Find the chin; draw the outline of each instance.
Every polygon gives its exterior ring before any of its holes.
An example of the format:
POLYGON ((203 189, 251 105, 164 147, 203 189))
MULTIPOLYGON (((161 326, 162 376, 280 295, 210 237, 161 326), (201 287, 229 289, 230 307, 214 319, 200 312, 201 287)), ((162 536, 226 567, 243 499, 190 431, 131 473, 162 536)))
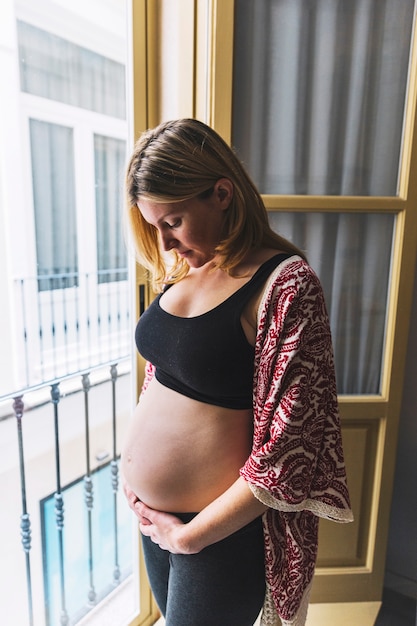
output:
POLYGON ((197 255, 190 251, 191 252, 186 252, 179 255, 189 264, 190 268, 197 269, 204 266, 209 263, 212 262, 216 255, 211 254, 203 255, 197 255))
POLYGON ((212 257, 205 259, 197 259, 192 260, 187 258, 187 261, 190 267, 196 269, 200 268, 212 262, 212 257))

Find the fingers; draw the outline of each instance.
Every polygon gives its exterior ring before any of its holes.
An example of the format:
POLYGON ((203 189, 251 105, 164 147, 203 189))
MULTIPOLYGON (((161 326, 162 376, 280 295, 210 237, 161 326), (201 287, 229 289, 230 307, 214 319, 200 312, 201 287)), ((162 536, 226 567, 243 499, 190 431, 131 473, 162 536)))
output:
POLYGON ((123 480, 122 485, 123 491, 125 495, 129 501, 135 497, 136 497, 134 493, 130 488, 125 480, 123 480))
POLYGON ((135 503, 135 505, 136 513, 141 516, 149 520, 153 520, 155 515, 153 514, 158 513, 152 509, 151 509, 138 499, 135 503))
POLYGON ((152 542, 159 546, 162 550, 169 550, 168 544, 166 544, 159 529, 148 520, 145 522, 140 522, 139 527, 141 533, 146 536, 150 538, 152 542))
POLYGON ((175 554, 183 553, 184 548, 181 542, 182 530, 185 526, 183 522, 176 516, 168 513, 151 509, 141 502, 137 502, 136 508, 141 516, 140 521, 140 530, 142 534, 150 538, 152 542, 158 545, 161 549, 169 551, 175 554))
POLYGON ((137 510, 136 507, 137 503, 140 502, 138 496, 132 491, 124 479, 123 481, 123 491, 127 500, 129 506, 134 513, 141 519, 142 516, 139 515, 137 510))
POLYGON ((129 505, 132 510, 136 511, 135 507, 139 500, 135 493, 129 490, 126 490, 125 494, 129 505))

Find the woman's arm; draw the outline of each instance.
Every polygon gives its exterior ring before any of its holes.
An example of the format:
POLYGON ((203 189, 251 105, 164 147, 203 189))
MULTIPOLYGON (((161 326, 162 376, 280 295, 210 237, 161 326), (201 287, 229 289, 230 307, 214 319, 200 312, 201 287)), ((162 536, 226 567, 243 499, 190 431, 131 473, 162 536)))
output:
POLYGON ((149 537, 162 548, 178 554, 189 554, 198 553, 204 548, 229 536, 262 514, 268 507, 256 499, 246 481, 240 477, 222 494, 200 512, 189 523, 184 524, 174 515, 169 514, 151 509, 141 502, 135 502, 134 509, 140 521, 140 529, 143 534, 149 537))

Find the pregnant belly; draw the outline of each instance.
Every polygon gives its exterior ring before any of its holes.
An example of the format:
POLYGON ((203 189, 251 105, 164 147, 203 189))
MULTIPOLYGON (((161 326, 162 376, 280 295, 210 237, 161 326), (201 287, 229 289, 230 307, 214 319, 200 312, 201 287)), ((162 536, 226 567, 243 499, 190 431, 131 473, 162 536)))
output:
POLYGON ((252 440, 251 411, 238 411, 216 407, 192 400, 164 387, 154 380, 142 397, 133 416, 122 454, 122 472, 127 483, 140 499, 153 508, 173 512, 184 512, 199 511, 226 490, 239 477, 239 470, 249 455, 252 440))

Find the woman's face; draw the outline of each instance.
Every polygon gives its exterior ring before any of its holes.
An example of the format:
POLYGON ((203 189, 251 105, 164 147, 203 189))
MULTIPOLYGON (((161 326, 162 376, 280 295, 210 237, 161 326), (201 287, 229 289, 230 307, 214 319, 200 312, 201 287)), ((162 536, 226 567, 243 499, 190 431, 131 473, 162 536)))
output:
POLYGON ((191 268, 199 268, 215 258, 215 249, 221 239, 225 212, 230 204, 233 193, 233 184, 227 179, 221 179, 215 184, 213 192, 209 198, 204 199, 194 198, 183 201, 168 203, 161 203, 146 199, 138 199, 138 207, 144 219, 158 230, 162 249, 166 251, 175 250, 177 254, 186 260, 191 268))

